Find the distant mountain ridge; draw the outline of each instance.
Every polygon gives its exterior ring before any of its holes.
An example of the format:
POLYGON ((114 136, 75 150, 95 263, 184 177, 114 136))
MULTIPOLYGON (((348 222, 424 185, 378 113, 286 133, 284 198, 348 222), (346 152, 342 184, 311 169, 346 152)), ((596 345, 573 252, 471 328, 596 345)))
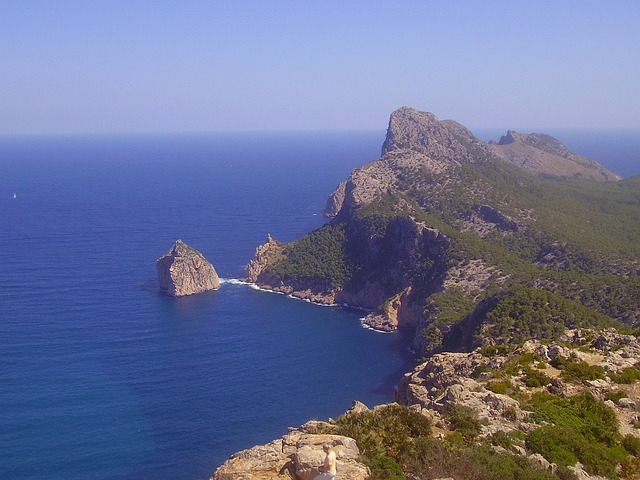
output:
POLYGON ((542 134, 521 135, 511 131, 497 144, 483 143, 461 124, 450 120, 439 121, 434 114, 403 107, 392 113, 380 158, 353 171, 328 199, 326 215, 334 218, 330 223, 295 242, 284 245, 272 239, 258 249, 247 270, 247 278, 263 287, 326 303, 344 303, 373 310, 365 321, 375 328, 390 330, 406 326, 417 327, 414 346, 420 354, 444 350, 468 349, 485 343, 519 341, 523 331, 532 338, 541 338, 570 327, 640 324, 640 221, 640 192, 635 177, 623 180, 595 162, 570 152, 557 140, 542 134), (513 311, 535 311, 535 322, 525 315, 512 318, 513 311))
POLYGON ((501 158, 534 173, 561 176, 573 176, 587 178, 599 181, 618 181, 621 177, 603 167, 593 160, 570 152, 565 146, 556 139, 548 135, 538 133, 522 134, 509 130, 506 135, 502 137, 498 143, 489 143, 493 152, 501 158))

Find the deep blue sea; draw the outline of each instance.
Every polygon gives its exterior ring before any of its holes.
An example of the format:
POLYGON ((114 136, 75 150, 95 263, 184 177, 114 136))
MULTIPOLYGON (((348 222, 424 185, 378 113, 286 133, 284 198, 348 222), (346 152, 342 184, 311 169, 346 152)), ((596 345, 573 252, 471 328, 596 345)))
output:
MULTIPOLYGON (((322 225, 325 199, 353 168, 378 157, 385 133, 365 132, 0 137, 0 479, 207 479, 231 453, 277 438, 307 420, 339 416, 355 398, 371 405, 391 400, 395 383, 412 365, 409 334, 378 334, 360 327, 361 312, 335 307, 324 307, 257 290, 238 282, 256 247, 269 235, 288 242, 322 225), (178 299, 159 296, 154 262, 180 238, 204 254, 225 280, 218 291, 178 299)), ((627 144, 631 157, 594 158, 623 176, 638 174, 640 135, 636 131, 627 144)), ((598 154, 606 155, 609 140, 602 136, 598 154)))

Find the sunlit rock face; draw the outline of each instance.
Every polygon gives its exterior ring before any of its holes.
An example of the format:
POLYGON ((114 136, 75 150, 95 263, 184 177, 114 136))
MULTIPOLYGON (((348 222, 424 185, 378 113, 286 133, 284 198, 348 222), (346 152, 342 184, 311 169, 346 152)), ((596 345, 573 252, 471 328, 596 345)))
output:
POLYGON ((195 294, 219 288, 220 282, 219 277, 212 264, 208 262, 202 254, 182 241, 178 239, 171 249, 164 255, 157 260, 156 264, 160 289, 162 293, 169 296, 178 297, 195 294))

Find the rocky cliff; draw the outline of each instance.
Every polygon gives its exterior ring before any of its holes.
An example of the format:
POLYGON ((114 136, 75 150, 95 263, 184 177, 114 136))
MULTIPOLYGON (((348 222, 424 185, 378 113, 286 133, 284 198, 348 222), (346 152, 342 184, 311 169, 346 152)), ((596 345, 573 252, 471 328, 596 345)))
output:
POLYGON ((248 270, 248 279, 263 287, 326 303, 348 304, 372 310, 365 320, 372 327, 388 331, 404 327, 417 327, 414 346, 421 355, 449 349, 470 349, 488 333, 484 325, 507 325, 504 317, 496 324, 496 307, 513 303, 520 285, 529 289, 521 301, 535 305, 535 297, 552 295, 556 311, 543 317, 550 330, 619 321, 634 325, 640 321, 640 280, 639 184, 631 179, 614 182, 592 180, 614 180, 619 178, 592 161, 571 153, 556 140, 540 134, 522 135, 511 132, 497 145, 485 144, 459 123, 404 107, 392 113, 380 158, 354 170, 329 199, 326 213, 333 218, 329 224, 288 245, 271 240, 257 250, 248 270), (579 303, 592 313, 578 309, 579 303))
POLYGON ((178 239, 171 249, 164 255, 157 260, 156 264, 159 283, 161 292, 169 296, 177 297, 195 294, 219 288, 220 283, 219 278, 212 264, 208 262, 202 254, 182 241, 178 239))

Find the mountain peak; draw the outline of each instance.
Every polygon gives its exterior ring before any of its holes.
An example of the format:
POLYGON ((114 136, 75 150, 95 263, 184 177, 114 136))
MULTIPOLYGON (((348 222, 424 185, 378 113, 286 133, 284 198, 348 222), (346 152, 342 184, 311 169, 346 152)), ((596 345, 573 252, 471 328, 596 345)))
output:
POLYGON ((406 149, 415 151, 437 158, 454 154, 458 159, 468 157, 467 144, 471 142, 482 143, 474 137, 470 131, 460 124, 451 120, 440 120, 432 113, 420 111, 407 107, 402 107, 391 114, 385 140, 382 149, 382 155, 398 150, 406 149))

